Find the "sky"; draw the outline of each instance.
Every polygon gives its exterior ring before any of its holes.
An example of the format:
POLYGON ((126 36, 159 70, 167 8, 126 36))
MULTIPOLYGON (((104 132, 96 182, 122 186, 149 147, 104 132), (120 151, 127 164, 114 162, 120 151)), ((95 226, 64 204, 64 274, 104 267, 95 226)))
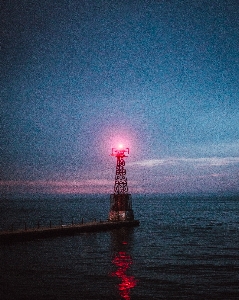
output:
POLYGON ((215 193, 239 192, 239 26, 239 0, 134 0, 130 1, 106 0, 42 0, 0 1, 1 36, 0 47, 1 64, 0 115, 0 194, 13 193, 47 193, 52 194, 113 193, 116 158, 110 156, 112 146, 118 148, 119 142, 130 149, 130 156, 125 160, 130 193, 215 193))

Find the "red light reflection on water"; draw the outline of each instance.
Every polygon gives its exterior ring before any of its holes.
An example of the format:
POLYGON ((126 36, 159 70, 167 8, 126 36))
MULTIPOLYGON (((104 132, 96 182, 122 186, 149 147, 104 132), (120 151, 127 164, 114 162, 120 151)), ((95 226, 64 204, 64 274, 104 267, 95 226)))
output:
POLYGON ((118 287, 120 295, 123 299, 130 300, 130 289, 134 288, 136 285, 136 280, 134 276, 128 276, 126 273, 127 269, 129 268, 132 263, 132 258, 126 252, 122 251, 116 254, 112 261, 112 263, 118 267, 116 271, 111 274, 112 276, 116 276, 121 279, 121 283, 118 284, 118 287))

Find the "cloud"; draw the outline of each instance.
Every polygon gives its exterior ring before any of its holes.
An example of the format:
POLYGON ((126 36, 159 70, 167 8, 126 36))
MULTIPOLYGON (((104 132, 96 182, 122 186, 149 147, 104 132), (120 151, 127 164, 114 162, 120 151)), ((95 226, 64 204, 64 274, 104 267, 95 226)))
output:
POLYGON ((153 167, 161 165, 172 165, 177 164, 177 162, 175 158, 167 158, 165 159, 156 159, 146 160, 138 161, 130 163, 128 163, 128 166, 132 166, 149 167, 153 167))
POLYGON ((91 180, 81 180, 77 181, 71 180, 65 180, 49 181, 45 180, 33 181, 13 181, 15 180, 7 181, 0 181, 0 192, 12 192, 35 193, 67 194, 90 193, 110 193, 112 187, 113 189, 113 185, 112 181, 105 180, 99 179, 93 179, 91 180))
POLYGON ((168 166, 184 164, 191 165, 197 167, 205 167, 212 166, 219 167, 223 166, 239 164, 239 157, 212 157, 192 158, 180 157, 182 158, 169 157, 171 158, 155 159, 138 161, 128 164, 130 166, 148 167, 149 168, 159 166, 168 166))
MULTIPOLYGON (((200 191, 237 190, 238 182, 238 175, 239 157, 203 157, 199 158, 173 157, 145 160, 127 163, 127 171, 129 166, 129 173, 127 173, 129 190, 130 193, 151 193, 156 192, 161 193, 175 193, 195 191, 200 191)), ((0 181, 0 193, 5 194, 16 193, 38 194, 36 193, 46 194, 112 194, 114 186, 114 173, 110 177, 107 171, 104 175, 102 171, 101 174, 97 173, 97 179, 95 173, 89 174, 87 179, 79 178, 65 180, 63 176, 59 176, 61 179, 51 180, 18 180, 0 181)))

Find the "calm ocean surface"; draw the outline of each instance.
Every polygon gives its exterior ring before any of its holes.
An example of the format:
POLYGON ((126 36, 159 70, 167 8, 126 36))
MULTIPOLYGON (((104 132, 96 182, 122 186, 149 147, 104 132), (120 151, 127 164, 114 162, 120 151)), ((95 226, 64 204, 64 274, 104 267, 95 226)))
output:
MULTIPOLYGON (((0 245, 0 299, 121 299, 239 299, 239 196, 171 196, 149 195, 145 196, 133 195, 133 206, 135 217, 141 221, 140 227, 104 232, 83 234, 74 236, 45 239, 9 245, 0 245)), ((107 219, 109 207, 109 197, 104 195, 97 196, 20 198, 12 199, 3 197, 0 201, 0 230, 11 229, 12 223, 14 228, 23 228, 26 221, 27 227, 36 227, 39 220, 40 225, 49 226, 50 221, 54 224, 78 222, 84 217, 84 221, 101 220, 107 219)))

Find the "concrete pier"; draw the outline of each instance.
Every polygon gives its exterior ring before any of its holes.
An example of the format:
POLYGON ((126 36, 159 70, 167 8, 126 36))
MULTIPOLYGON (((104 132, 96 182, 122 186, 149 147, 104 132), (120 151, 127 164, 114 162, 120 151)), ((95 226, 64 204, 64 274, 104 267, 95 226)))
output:
POLYGON ((104 231, 121 228, 122 227, 130 227, 139 226, 139 220, 134 220, 132 221, 119 221, 109 222, 111 221, 91 222, 82 224, 64 225, 57 226, 50 228, 38 228, 22 230, 0 232, 0 244, 5 244, 17 242, 21 242, 38 239, 47 238, 51 238, 59 236, 74 235, 82 233, 91 232, 97 232, 104 231))

